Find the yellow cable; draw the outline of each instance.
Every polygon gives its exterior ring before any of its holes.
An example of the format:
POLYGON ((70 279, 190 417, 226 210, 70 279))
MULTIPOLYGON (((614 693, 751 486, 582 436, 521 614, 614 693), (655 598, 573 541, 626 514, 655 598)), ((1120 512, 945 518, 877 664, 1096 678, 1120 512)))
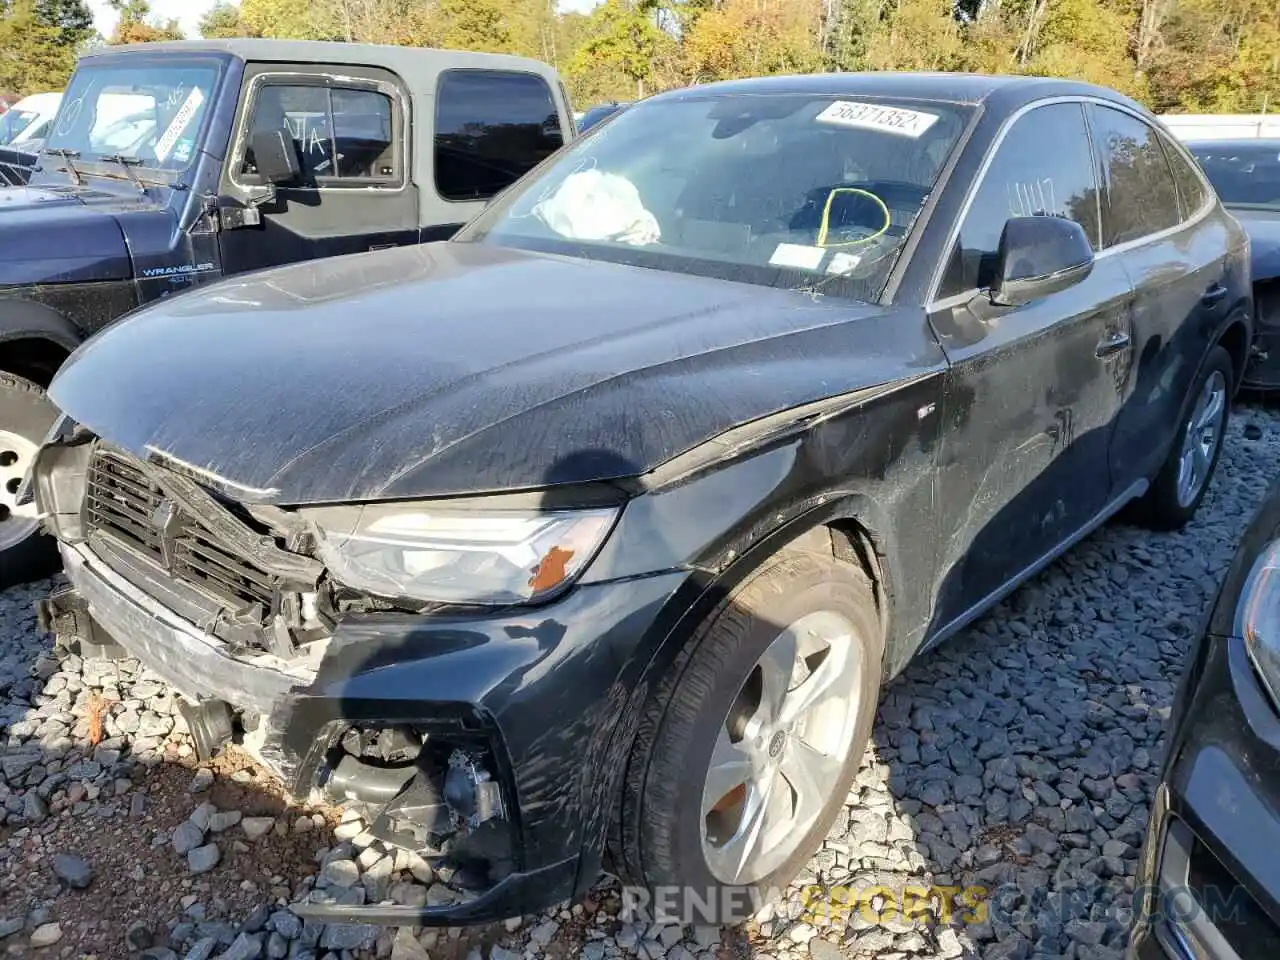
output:
POLYGON ((852 246, 869 242, 876 239, 887 231, 891 225, 891 214, 883 200, 870 191, 858 188, 835 188, 830 191, 824 206, 816 242, 817 247, 833 247, 852 246), (872 235, 861 239, 828 245, 826 241, 829 228, 829 216, 832 204, 835 196, 842 193, 858 194, 868 197, 878 205, 884 216, 884 225, 872 235))

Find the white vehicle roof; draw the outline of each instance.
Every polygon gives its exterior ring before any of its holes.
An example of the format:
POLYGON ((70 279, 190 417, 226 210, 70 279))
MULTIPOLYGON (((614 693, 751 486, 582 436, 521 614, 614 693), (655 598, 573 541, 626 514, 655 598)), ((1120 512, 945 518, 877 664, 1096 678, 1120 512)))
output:
POLYGON ((8 126, 11 136, 7 145, 17 145, 29 140, 45 136, 50 122, 56 113, 62 97, 61 93, 52 92, 29 95, 11 106, 7 114, 0 116, 0 122, 10 113, 16 118, 23 115, 34 115, 21 129, 13 134, 14 126, 8 126))

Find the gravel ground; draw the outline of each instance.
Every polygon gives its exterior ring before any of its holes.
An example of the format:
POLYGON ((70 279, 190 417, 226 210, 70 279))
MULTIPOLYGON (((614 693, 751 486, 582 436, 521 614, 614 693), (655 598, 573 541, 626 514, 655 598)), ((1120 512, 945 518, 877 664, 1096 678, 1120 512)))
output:
POLYGON ((1099 532, 961 636, 916 663, 886 691, 869 752, 839 822, 789 896, 741 930, 651 925, 622 916, 618 890, 607 877, 586 903, 490 927, 420 931, 302 923, 287 907, 304 896, 442 903, 454 893, 417 857, 383 850, 349 814, 291 806, 249 759, 234 752, 198 769, 171 693, 137 664, 53 659, 35 627, 32 602, 50 588, 44 583, 0 593, 0 950, 11 957, 280 958, 430 957, 482 960, 552 957, 728 960, 735 957, 812 958, 1113 958, 1122 954, 1136 860, 1155 783, 1164 725, 1186 647, 1280 456, 1280 411, 1238 407, 1217 475, 1196 523, 1179 534, 1154 535, 1116 524, 1099 532))

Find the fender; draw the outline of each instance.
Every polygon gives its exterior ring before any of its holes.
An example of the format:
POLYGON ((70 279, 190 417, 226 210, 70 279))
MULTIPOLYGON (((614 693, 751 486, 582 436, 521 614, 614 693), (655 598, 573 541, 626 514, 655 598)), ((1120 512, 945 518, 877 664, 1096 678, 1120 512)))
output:
POLYGON ((18 297, 8 297, 0 295, 0 344, 14 340, 35 338, 49 340, 71 353, 84 339, 82 332, 67 318, 48 304, 18 297))
POLYGON ((877 593, 885 639, 883 680, 887 681, 919 646, 924 626, 902 625, 895 616, 895 586, 903 575, 885 531, 890 529, 886 513, 872 496, 839 488, 813 497, 763 535, 750 540, 750 545, 717 573, 701 568, 669 599, 669 609, 688 608, 676 622, 664 619, 642 646, 636 661, 628 671, 630 694, 621 709, 597 779, 583 778, 583 810, 587 812, 583 827, 576 892, 582 893, 593 885, 602 865, 606 837, 616 832, 615 810, 624 784, 628 759, 639 730, 646 702, 658 678, 674 667, 689 637, 724 598, 785 545, 828 525, 855 526, 869 543, 875 555, 865 559, 876 567, 877 593))

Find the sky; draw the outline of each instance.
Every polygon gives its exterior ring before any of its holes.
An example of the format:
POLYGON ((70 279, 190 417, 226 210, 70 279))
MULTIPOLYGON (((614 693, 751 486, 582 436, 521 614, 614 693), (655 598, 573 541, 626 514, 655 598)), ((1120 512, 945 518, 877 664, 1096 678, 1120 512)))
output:
MULTIPOLYGON (((197 25, 206 11, 214 5, 215 0, 149 0, 154 17, 164 20, 175 17, 179 22, 185 35, 193 38, 198 36, 197 25)), ((110 8, 105 0, 87 0, 94 14, 95 26, 104 37, 109 37, 114 28, 118 15, 110 8)), ((596 6, 597 0, 559 0, 558 9, 585 12, 596 6)))

